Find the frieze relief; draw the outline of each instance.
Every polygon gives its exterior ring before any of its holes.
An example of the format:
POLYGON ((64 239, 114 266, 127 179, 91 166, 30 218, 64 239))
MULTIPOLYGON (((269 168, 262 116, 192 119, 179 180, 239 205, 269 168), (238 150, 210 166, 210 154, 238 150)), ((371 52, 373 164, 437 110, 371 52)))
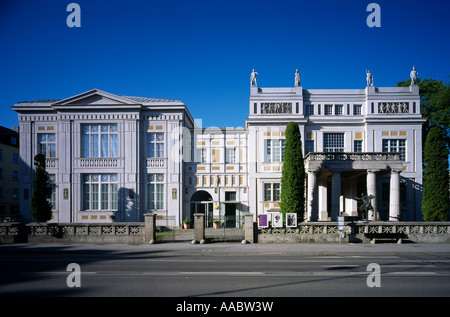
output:
POLYGON ((292 112, 292 103, 261 103, 261 114, 291 114, 292 112))

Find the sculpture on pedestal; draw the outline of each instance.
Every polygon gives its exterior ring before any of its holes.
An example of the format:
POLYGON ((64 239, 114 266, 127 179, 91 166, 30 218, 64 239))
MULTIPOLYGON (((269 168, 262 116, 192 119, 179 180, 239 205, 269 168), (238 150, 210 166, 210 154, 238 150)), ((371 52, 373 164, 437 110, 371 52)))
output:
POLYGON ((373 77, 369 70, 366 70, 367 75, 366 80, 367 82, 367 86, 373 86, 373 77))
POLYGON ((256 78, 258 75, 258 74, 253 68, 251 75, 251 86, 257 86, 257 83, 256 78))
POLYGON ((300 86, 300 75, 298 69, 296 69, 295 78, 295 86, 298 87, 300 86))
POLYGON ((413 66, 413 70, 410 73, 411 81, 411 85, 415 85, 415 83, 418 73, 415 69, 415 66, 413 66))
POLYGON ((374 209, 371 203, 371 200, 376 197, 372 195, 369 195, 361 194, 361 197, 355 197, 355 199, 360 201, 363 203, 362 204, 359 209, 360 209, 362 217, 363 220, 367 218, 369 211, 374 211, 374 209))

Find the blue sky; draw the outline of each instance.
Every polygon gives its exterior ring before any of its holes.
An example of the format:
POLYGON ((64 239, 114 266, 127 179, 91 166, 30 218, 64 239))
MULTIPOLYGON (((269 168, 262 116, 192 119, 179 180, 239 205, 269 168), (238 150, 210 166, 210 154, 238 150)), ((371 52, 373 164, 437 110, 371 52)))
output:
POLYGON ((420 77, 450 81, 450 25, 448 21, 450 2, 433 0, 421 1, 413 0, 377 1, 351 0, 269 1, 265 0, 189 1, 128 1, 44 0, 35 1, 1 0, 0 5, 0 75, 1 109, 0 125, 8 127, 18 125, 17 114, 9 108, 17 102, 28 100, 65 98, 96 88, 115 94, 184 100, 194 118, 203 119, 203 126, 244 126, 248 113, 250 72, 253 68, 259 73, 258 84, 262 87, 282 87, 293 86, 295 69, 299 68, 303 88, 365 88, 365 69, 371 69, 375 86, 394 86, 399 81, 408 79, 411 68, 415 65, 420 77), (371 28, 366 25, 366 6, 372 2, 379 3, 381 10, 381 28, 371 28), (81 28, 69 28, 66 23, 67 5, 72 2, 79 3, 81 10, 81 28))

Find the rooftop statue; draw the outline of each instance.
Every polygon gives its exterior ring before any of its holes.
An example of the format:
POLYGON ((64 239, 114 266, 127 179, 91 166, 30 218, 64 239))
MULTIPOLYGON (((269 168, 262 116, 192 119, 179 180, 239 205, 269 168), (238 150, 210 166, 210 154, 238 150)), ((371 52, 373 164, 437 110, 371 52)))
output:
POLYGON ((369 70, 366 70, 367 75, 366 80, 367 82, 367 86, 373 86, 373 77, 369 70))
POLYGON ((256 78, 258 75, 258 74, 253 68, 251 75, 251 86, 257 86, 257 83, 256 78))
POLYGON ((415 83, 418 73, 415 69, 415 66, 413 66, 413 69, 410 73, 411 81, 411 85, 415 85, 417 83, 415 83))
POLYGON ((295 78, 295 85, 296 87, 300 86, 300 75, 298 69, 296 69, 295 78))

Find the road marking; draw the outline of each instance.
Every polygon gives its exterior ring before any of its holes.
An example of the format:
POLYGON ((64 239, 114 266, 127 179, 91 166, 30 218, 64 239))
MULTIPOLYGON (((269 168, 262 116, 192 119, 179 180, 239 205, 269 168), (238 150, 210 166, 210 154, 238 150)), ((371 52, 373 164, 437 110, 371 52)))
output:
POLYGON ((271 260, 268 262, 277 263, 284 263, 284 262, 288 263, 292 262, 290 263, 335 263, 339 262, 340 263, 345 262, 345 260, 271 260))
POLYGON ((262 272, 179 272, 180 275, 210 275, 229 276, 234 276, 232 275, 241 276, 256 276, 263 275, 266 273, 262 272))
POLYGON ((384 264, 386 265, 381 265, 382 268, 418 268, 433 267, 437 267, 434 265, 407 265, 409 264, 404 265, 400 264, 401 265, 396 265, 384 264))
POLYGON ((450 260, 441 260, 435 259, 437 260, 402 260, 402 262, 420 262, 418 263, 425 262, 442 263, 446 263, 450 262, 450 260))
POLYGON ((147 259, 144 261, 155 262, 216 262, 216 260, 200 259, 147 259))
POLYGON ((385 272, 387 273, 382 273, 382 275, 403 275, 401 276, 409 275, 413 276, 424 275, 437 275, 437 273, 435 272, 385 272))
POLYGON ((355 267, 359 267, 359 265, 321 265, 321 267, 328 268, 346 268, 355 267))

